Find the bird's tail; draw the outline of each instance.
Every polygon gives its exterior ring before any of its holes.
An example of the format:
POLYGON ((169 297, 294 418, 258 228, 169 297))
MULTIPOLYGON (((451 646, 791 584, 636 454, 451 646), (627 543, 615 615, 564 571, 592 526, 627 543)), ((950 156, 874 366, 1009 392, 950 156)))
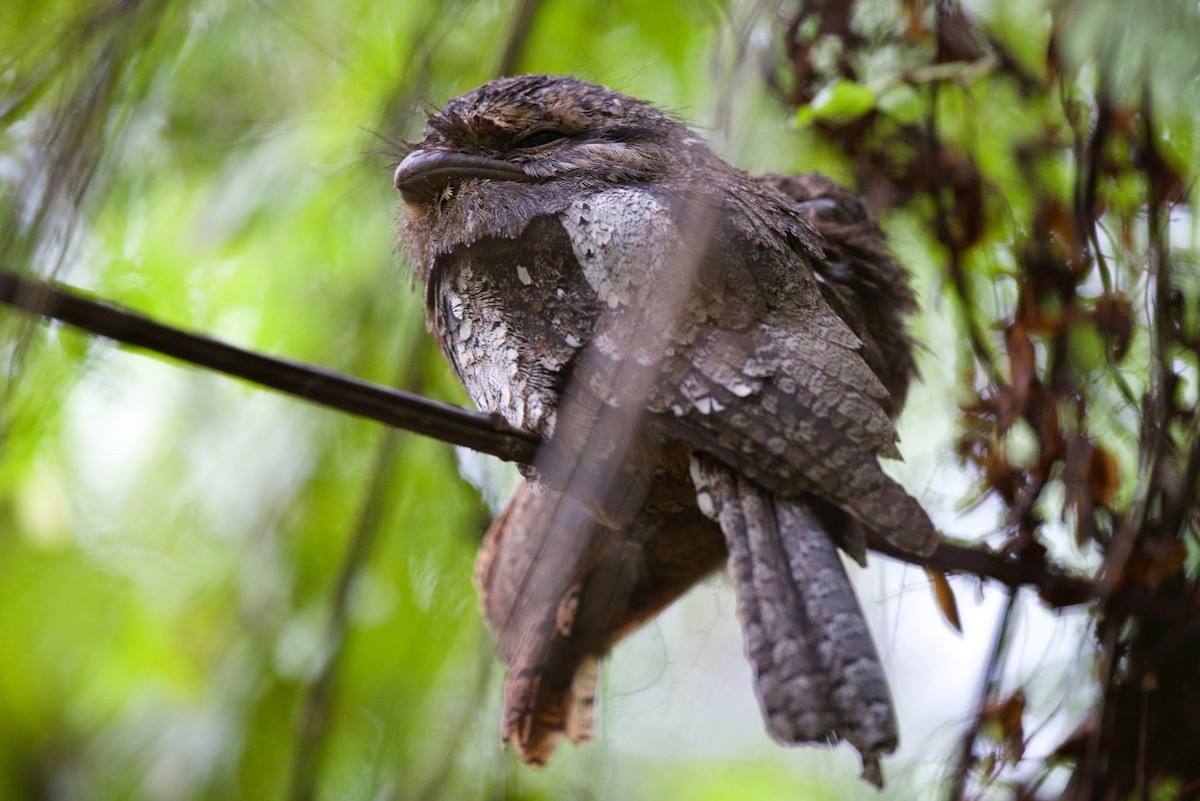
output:
POLYGON ((490 528, 477 560, 476 577, 486 616, 495 633, 498 649, 507 666, 502 738, 524 762, 536 766, 547 762, 561 734, 579 745, 591 739, 594 723, 594 703, 602 657, 621 639, 640 627, 720 564, 725 552, 717 527, 695 509, 643 509, 628 525, 618 530, 605 527, 569 496, 545 489, 538 492, 527 484, 521 486, 490 528))
MULTIPOLYGON (((599 649, 598 643, 585 641, 586 633, 579 630, 580 598, 586 598, 587 580, 601 558, 605 539, 567 499, 550 491, 537 492, 523 484, 489 529, 477 559, 475 575, 484 611, 494 632, 500 656, 507 665, 501 738, 525 763, 539 767, 549 759, 562 733, 579 745, 592 737, 594 698, 599 678, 599 659, 590 652, 599 649)), ((611 592, 621 594, 625 584, 618 575, 611 592)), ((613 598, 611 603, 623 609, 622 599, 613 598)))
POLYGON ((877 758, 894 750, 898 739, 887 683, 870 634, 834 543, 805 503, 776 497, 703 454, 693 461, 692 471, 701 509, 718 521, 726 539, 747 652, 755 672, 757 692, 771 735, 783 743, 848 741, 861 753, 864 778, 880 786, 882 782, 877 758))

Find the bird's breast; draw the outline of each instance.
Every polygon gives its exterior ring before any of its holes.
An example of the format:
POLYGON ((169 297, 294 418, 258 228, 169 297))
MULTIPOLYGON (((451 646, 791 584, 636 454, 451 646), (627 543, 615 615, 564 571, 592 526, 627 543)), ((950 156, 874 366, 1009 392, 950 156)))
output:
POLYGON ((516 238, 485 238, 439 257, 430 276, 434 291, 429 294, 429 313, 440 344, 472 400, 482 410, 501 414, 510 424, 548 436, 553 432, 559 399, 576 353, 591 340, 598 308, 597 294, 582 274, 564 229, 556 218, 537 218, 516 238))

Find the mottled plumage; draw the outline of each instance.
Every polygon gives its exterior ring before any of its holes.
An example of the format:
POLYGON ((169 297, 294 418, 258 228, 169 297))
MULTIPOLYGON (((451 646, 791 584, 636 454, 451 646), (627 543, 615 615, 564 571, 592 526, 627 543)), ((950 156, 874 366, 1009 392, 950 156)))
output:
POLYGON ((406 204, 399 230, 424 283, 428 316, 439 343, 476 404, 548 439, 524 485, 490 530, 476 570, 484 607, 509 670, 503 735, 525 760, 537 764, 547 759, 560 732, 581 743, 590 735, 599 657, 728 557, 759 694, 771 733, 785 743, 846 739, 861 752, 867 777, 879 781, 877 759, 896 745, 895 725, 883 672, 833 542, 863 561, 863 528, 876 531, 898 547, 922 554, 933 549, 937 536, 921 507, 879 468, 878 458, 899 456, 892 424, 915 368, 902 316, 914 306, 903 271, 888 257, 881 236, 852 195, 818 176, 753 177, 724 163, 684 126, 642 101, 573 78, 522 75, 493 82, 447 103, 395 173, 406 204))

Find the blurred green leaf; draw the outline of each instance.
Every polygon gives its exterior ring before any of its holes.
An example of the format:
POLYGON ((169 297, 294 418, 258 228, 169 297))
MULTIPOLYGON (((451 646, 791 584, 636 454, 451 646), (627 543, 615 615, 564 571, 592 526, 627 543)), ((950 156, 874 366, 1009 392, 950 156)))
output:
POLYGON ((809 104, 800 108, 796 115, 796 125, 803 126, 810 124, 815 120, 827 120, 839 122, 847 122, 863 116, 875 106, 877 98, 875 91, 866 85, 841 79, 822 89, 809 104))
MULTIPOLYGON (((281 799, 289 794, 306 707, 321 671, 336 659, 317 767, 317 798, 384 798, 872 798, 844 750, 808 755, 777 748, 760 729, 716 732, 730 756, 648 759, 607 733, 585 750, 564 746, 544 773, 523 770, 497 744, 498 677, 472 584, 472 558, 488 517, 478 492, 461 478, 453 451, 439 443, 406 435, 380 470, 381 428, 0 310, 0 799, 281 799), (332 632, 332 599, 376 478, 380 482, 374 547, 353 569, 345 631, 332 632), (808 767, 834 759, 839 779, 814 778, 808 767)), ((0 263, 57 277, 186 329, 465 404, 465 396, 424 330, 422 302, 394 242, 396 138, 419 136, 427 109, 491 78, 512 28, 511 3, 299 0, 291 4, 218 0, 7 0, 0 16, 0 263)), ((964 256, 965 283, 986 317, 998 318, 1017 303, 1013 250, 1032 205, 1031 181, 1045 182, 1070 209, 1076 173, 1064 111, 988 79, 989 59, 947 63, 913 76, 903 48, 906 6, 872 1, 853 22, 878 54, 851 79, 831 81, 788 124, 787 85, 768 88, 759 67, 779 62, 784 36, 771 4, 676 0, 661 3, 546 0, 538 5, 518 67, 592 78, 674 110, 742 168, 779 171, 820 170, 850 184, 873 176, 812 122, 856 122, 876 109, 886 126, 921 130, 933 114, 944 140, 972 155, 986 182, 981 241, 964 256)), ((1154 100, 1165 116, 1160 149, 1176 168, 1197 162, 1194 14, 1183 0, 1131 16, 1125 3, 1056 3, 1076 21, 1060 52, 1073 69, 1116 60, 1120 98, 1137 96, 1136 66, 1151 62, 1154 100)), ((935 203, 923 194, 885 217, 895 247, 925 290, 928 394, 949 396, 957 355, 973 363, 941 303, 943 245, 931 225, 935 203)), ((1024 68, 1042 75, 1050 49, 1047 3, 1022 0, 978 10, 1024 68)), ((1119 214, 1140 214, 1146 182, 1129 172, 1105 177, 1100 197, 1119 214)), ((1181 325, 1196 326, 1200 269, 1172 242, 1193 275, 1182 278, 1181 325)), ((1075 364, 1102 365, 1105 341, 1082 328, 1067 343, 1075 364)), ((663 732, 689 727, 697 708, 662 709, 663 732)), ((1034 437, 1022 426, 1006 445, 1027 462, 1037 456, 1034 437)), ((1090 412, 1117 421, 1128 411, 1119 399, 1099 397, 1090 412)), ((923 142, 910 140, 894 154, 900 172, 916 164, 923 142)), ((1103 245, 1115 253, 1142 244, 1113 229, 1103 245)), ((1128 448, 1114 435, 1122 475, 1137 473, 1128 448)), ((1122 376, 1141 395, 1145 358, 1122 376)), ((614 674, 609 697, 641 696, 614 674)), ((1088 115, 1092 89, 1066 99, 1088 115)), ((891 798, 919 794, 889 777, 891 798)), ((1143 354, 1150 345, 1136 332, 1130 353, 1143 354)))

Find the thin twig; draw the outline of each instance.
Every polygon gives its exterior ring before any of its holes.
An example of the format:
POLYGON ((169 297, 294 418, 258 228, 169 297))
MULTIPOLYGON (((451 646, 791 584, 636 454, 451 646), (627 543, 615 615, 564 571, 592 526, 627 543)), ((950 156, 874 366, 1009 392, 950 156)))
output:
MULTIPOLYGON (((385 502, 396 471, 398 450, 402 439, 398 430, 386 430, 378 446, 368 487, 358 514, 353 535, 347 548, 332 594, 324 644, 323 661, 317 676, 309 685, 297 725, 289 800, 294 801, 310 801, 315 797, 335 696, 336 686, 349 623, 348 614, 350 595, 354 585, 371 557, 379 537, 385 502)), ((410 362, 399 368, 395 383, 417 393, 424 389, 418 362, 410 362)))
POLYGON ((400 431, 390 430, 385 433, 377 451, 370 483, 334 587, 325 635, 323 661, 305 696, 297 724, 289 797, 293 801, 310 801, 314 798, 334 699, 334 695, 348 623, 348 609, 350 594, 355 581, 369 558, 379 534, 382 511, 388 488, 394 475, 400 431))
MULTIPOLYGON (((977 306, 973 301, 962 259, 959 242, 949 222, 949 213, 939 185, 929 191, 935 207, 934 219, 936 236, 946 248, 947 256, 946 269, 951 279, 950 285, 955 294, 966 335, 976 361, 993 387, 1001 386, 1002 382, 999 376, 982 327, 975 314, 977 306)), ((924 141, 930 165, 937 166, 941 144, 938 137, 936 116, 938 84, 933 82, 929 88, 930 100, 925 121, 924 141)))
POLYGON ((1004 609, 996 629, 990 654, 975 711, 972 721, 963 737, 958 762, 947 797, 948 801, 958 801, 962 798, 972 761, 974 745, 983 723, 984 713, 989 700, 997 693, 999 687, 1000 669, 1008 643, 1011 620, 1017 596, 1016 589, 1011 589, 1004 609))
POLYGON ((540 0, 522 0, 514 15, 514 19, 496 74, 501 77, 510 75, 514 73, 519 63, 532 28, 533 22, 540 4, 540 0))

